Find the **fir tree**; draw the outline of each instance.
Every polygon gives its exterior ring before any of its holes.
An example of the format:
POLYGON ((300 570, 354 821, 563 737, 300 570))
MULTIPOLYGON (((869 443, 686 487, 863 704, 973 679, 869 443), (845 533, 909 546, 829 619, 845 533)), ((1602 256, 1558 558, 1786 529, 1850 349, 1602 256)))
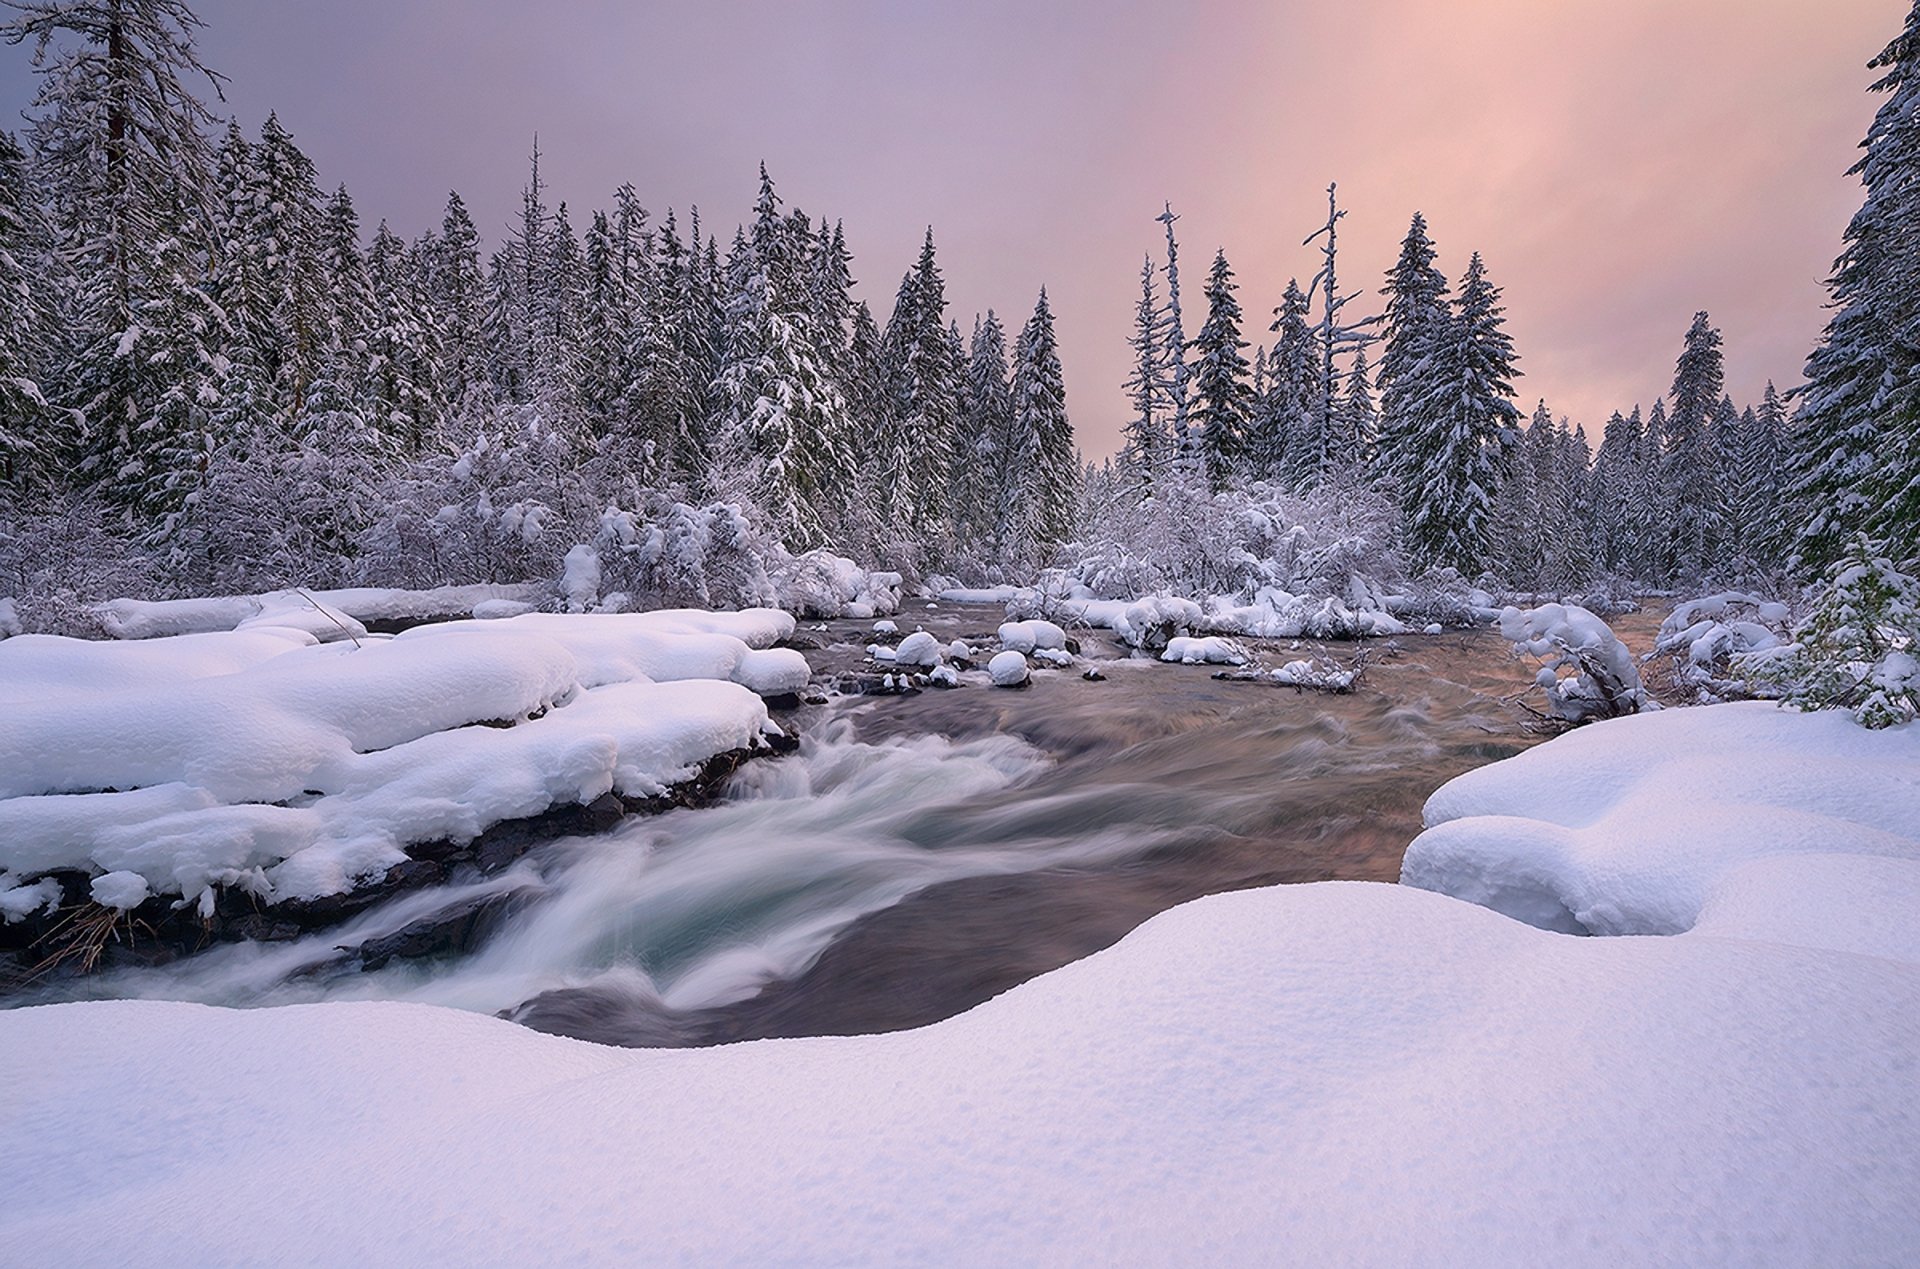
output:
POLYGON ((1046 291, 1042 288, 1033 314, 1022 330, 1016 349, 1012 388, 1014 407, 1010 464, 1020 477, 1010 484, 1010 497, 1002 509, 1002 537, 1013 559, 1031 565, 1071 536, 1079 470, 1066 411, 1064 383, 1046 291))
POLYGON ((486 327, 487 287, 480 261, 478 235, 467 208, 457 192, 450 192, 437 245, 437 258, 431 272, 430 293, 441 331, 441 399, 454 407, 459 405, 487 378, 486 327))
POLYGON ((1256 417, 1257 427, 1249 445, 1251 466, 1256 479, 1276 481, 1293 490, 1314 483, 1326 466, 1327 436, 1317 425, 1326 421, 1317 415, 1319 364, 1313 329, 1307 324, 1308 300, 1295 281, 1290 279, 1271 329, 1278 334, 1268 359, 1266 408, 1256 417))
POLYGON ((969 441, 967 451, 972 479, 965 495, 973 532, 985 539, 987 557, 998 561, 1001 553, 999 509, 1004 499, 1007 473, 1007 453, 1013 429, 1013 405, 1004 332, 995 313, 990 309, 982 320, 976 320, 967 361, 966 431, 969 441))

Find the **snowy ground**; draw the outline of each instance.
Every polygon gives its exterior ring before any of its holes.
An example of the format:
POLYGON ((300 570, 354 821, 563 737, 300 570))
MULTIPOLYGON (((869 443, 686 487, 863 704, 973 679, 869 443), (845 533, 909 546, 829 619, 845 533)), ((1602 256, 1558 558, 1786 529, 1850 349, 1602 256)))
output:
POLYGON ((619 1051, 530 1033, 490 1018, 403 1004, 351 1004, 234 1012, 153 1002, 53 1006, 1 1015, 0 1259, 107 1263, 178 1245, 199 1262, 835 1262, 1904 1263, 1920 1243, 1920 880, 1920 729, 1865 733, 1840 720, 1737 705, 1601 724, 1454 782, 1429 807, 1440 841, 1472 841, 1475 876, 1525 866, 1528 833, 1588 890, 1568 909, 1665 910, 1680 933, 1658 938, 1573 938, 1415 887, 1333 883, 1217 895, 1162 914, 1112 949, 919 1032, 675 1051, 619 1051), (1704 768, 1721 763, 1697 805, 1686 801, 1704 768), (1588 848, 1565 849, 1570 820, 1588 848))

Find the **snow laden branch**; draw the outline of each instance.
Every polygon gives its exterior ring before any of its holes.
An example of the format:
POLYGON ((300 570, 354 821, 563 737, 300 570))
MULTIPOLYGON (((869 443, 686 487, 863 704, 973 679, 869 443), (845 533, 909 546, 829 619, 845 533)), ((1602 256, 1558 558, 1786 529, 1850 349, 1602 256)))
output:
POLYGON ((1515 656, 1530 655, 1541 664, 1534 683, 1545 693, 1552 719, 1570 726, 1659 708, 1643 688, 1633 656, 1605 622, 1583 607, 1554 603, 1528 609, 1504 608, 1498 618, 1501 635, 1514 645, 1515 656))

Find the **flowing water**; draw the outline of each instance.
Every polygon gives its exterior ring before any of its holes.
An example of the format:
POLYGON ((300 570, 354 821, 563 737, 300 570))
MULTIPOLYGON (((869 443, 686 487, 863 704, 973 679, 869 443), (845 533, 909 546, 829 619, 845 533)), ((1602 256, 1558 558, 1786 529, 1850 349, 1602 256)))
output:
MULTIPOLYGON (((541 846, 503 873, 404 896, 341 926, 290 942, 229 944, 165 967, 121 969, 53 986, 38 999, 137 996, 240 1005, 393 997, 501 1013, 538 1028, 626 1045, 694 1044, 763 1036, 868 1032, 917 1025, 956 1013, 1018 982, 1108 945, 1155 912, 1201 894, 1256 885, 1329 879, 1394 880, 1426 795, 1452 775, 1515 752, 1536 740, 1518 711, 1498 700, 1528 680, 1491 631, 1405 637, 1397 653, 1376 644, 1360 691, 1344 697, 1213 678, 1210 669, 1138 660, 1097 631, 1083 650, 1107 679, 1041 673, 1021 692, 975 686, 903 696, 838 696, 787 719, 803 733, 797 753, 744 766, 719 806, 627 820, 608 834, 541 846), (462 911, 484 923, 478 949, 466 955, 390 960, 370 971, 348 950, 462 911)), ((808 655, 826 680, 860 672, 867 624, 834 621, 801 632, 823 646, 808 655)), ((896 620, 986 645, 999 618, 997 609, 943 604, 896 620)), ((1270 665, 1317 651, 1345 660, 1352 645, 1261 648, 1270 665)))

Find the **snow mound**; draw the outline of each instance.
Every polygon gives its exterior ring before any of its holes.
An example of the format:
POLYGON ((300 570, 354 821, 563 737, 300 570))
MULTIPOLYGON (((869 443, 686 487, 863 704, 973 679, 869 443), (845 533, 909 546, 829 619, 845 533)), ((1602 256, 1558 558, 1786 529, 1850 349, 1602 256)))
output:
POLYGON ((1004 650, 1025 654, 1040 649, 1064 650, 1066 646, 1065 630, 1053 622, 1041 619, 1005 622, 998 629, 998 640, 1004 650))
POLYGON ((987 670, 993 684, 1000 687, 1017 687, 1027 682, 1030 676, 1027 660, 1023 653, 1011 649, 996 654, 988 663, 987 670))
MULTIPOLYGON (((58 870, 137 876, 154 893, 193 898, 212 886, 239 885, 276 900, 337 894, 385 873, 414 841, 470 841, 494 823, 615 792, 636 798, 659 795, 720 753, 756 747, 771 724, 760 696, 798 691, 810 672, 799 652, 763 646, 793 629, 784 613, 671 611, 614 615, 541 614, 413 628, 399 637, 319 645, 305 632, 283 627, 161 637, 127 645, 28 635, 0 644, 0 699, 7 702, 8 725, 0 730, 0 891, 58 870)), ((123 907, 140 901, 130 879, 104 881, 100 902, 123 907)))
POLYGON ((939 664, 941 659, 941 646, 936 636, 924 631, 917 631, 901 640, 894 650, 894 659, 897 664, 909 667, 930 668, 939 664))
POLYGON ((1195 664, 1245 665, 1251 659, 1246 650, 1232 640, 1216 636, 1200 637, 1183 637, 1171 638, 1160 657, 1161 661, 1195 664))
POLYGON ((1401 881, 1478 903, 1547 929, 1598 934, 1672 934, 1691 929, 1714 904, 1738 902, 1724 889, 1741 866, 1782 856, 1845 855, 1877 857, 1920 868, 1920 724, 1868 732, 1839 711, 1803 714, 1757 701, 1622 717, 1566 734, 1528 752, 1460 776, 1437 791, 1425 804, 1426 831, 1409 847, 1401 881))
POLYGON ((1672 939, 1561 939, 1433 894, 1371 883, 1326 883, 1219 894, 1159 915, 1111 948, 920 1031, 674 1050, 615 1049, 533 1033, 488 1016, 382 1001, 234 1011, 152 1002, 81 1003, 0 1013, 0 1076, 11 1102, 0 1122, 0 1235, 7 1246, 54 1248, 65 1263, 124 1263, 200 1236, 210 1209, 248 1213, 238 1260, 389 1263, 468 1262, 1147 1264, 1903 1264, 1920 1238, 1920 1104, 1910 1064, 1920 1045, 1920 970, 1911 962, 1696 932, 1672 939))

